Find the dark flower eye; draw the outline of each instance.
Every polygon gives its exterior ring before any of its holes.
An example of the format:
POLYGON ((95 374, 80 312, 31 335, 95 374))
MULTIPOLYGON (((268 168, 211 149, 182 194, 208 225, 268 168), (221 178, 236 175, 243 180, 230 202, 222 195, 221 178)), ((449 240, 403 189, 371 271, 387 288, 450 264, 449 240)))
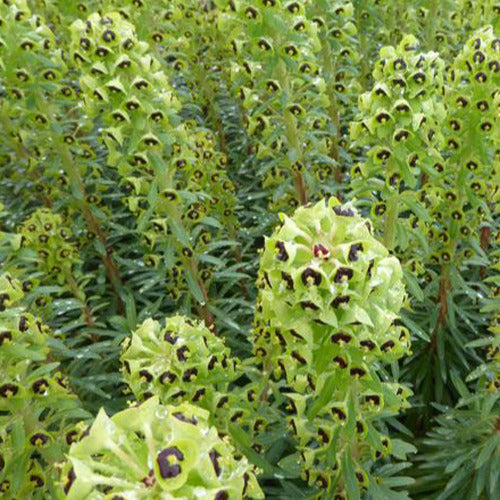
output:
POLYGON ((403 59, 399 58, 400 59, 395 60, 393 64, 394 69, 397 70, 402 70, 406 69, 407 66, 405 61, 403 59))
POLYGON ((391 340, 388 341, 381 345, 381 347, 380 347, 383 352, 387 352, 391 350, 395 345, 393 341, 391 340))
POLYGON ((363 251, 363 246, 360 242, 360 244, 355 244, 351 245, 348 256, 349 261, 357 261, 358 259, 358 253, 363 251))
POLYGON ((176 354, 179 361, 186 361, 187 359, 187 355, 189 352, 189 350, 187 346, 183 346, 178 349, 177 348, 176 354))
POLYGON ((385 112, 380 112, 382 113, 378 113, 375 118, 376 118, 377 122, 382 124, 388 122, 390 119, 391 118, 389 114, 385 112))
POLYGON ((350 217, 354 216, 355 214, 353 210, 349 208, 346 209, 339 205, 333 207, 333 210, 335 214, 339 216, 350 217))
POLYGON ((360 378, 366 375, 366 371, 362 368, 356 367, 350 369, 350 374, 355 377, 360 377, 360 378))
POLYGON ((34 393, 39 394, 44 394, 49 387, 49 384, 47 380, 42 378, 36 381, 32 384, 32 389, 34 393))
POLYGON ((153 376, 146 370, 142 370, 138 372, 141 378, 148 382, 150 382, 153 380, 153 376))
POLYGON ((302 276, 301 276, 303 284, 307 286, 307 285, 314 284, 315 286, 319 286, 321 282, 322 278, 320 273, 316 271, 311 268, 307 268, 302 274, 302 276))
POLYGON ((158 454, 157 458, 157 462, 160 472, 161 477, 164 479, 168 479, 176 477, 181 473, 181 466, 177 463, 171 463, 176 461, 180 462, 184 460, 184 455, 178 448, 174 446, 163 450, 158 454), (175 460, 170 459, 169 457, 174 457, 175 460))
POLYGON ((301 356, 298 352, 294 351, 291 354, 292 358, 293 358, 299 362, 299 364, 304 365, 308 364, 304 357, 301 356))
POLYGON ((178 336, 175 336, 172 331, 167 330, 164 335, 164 339, 167 343, 168 342, 173 345, 178 341, 178 336))
POLYGON ((191 417, 187 417, 184 413, 180 412, 174 412, 172 415, 179 420, 185 423, 188 423, 193 425, 197 425, 198 421, 195 416, 191 417))
POLYGON ((123 43, 122 45, 125 50, 129 50, 134 47, 135 44, 134 43, 131 39, 126 39, 123 43))
POLYGON ((340 368, 344 369, 347 368, 348 364, 346 360, 343 357, 339 356, 335 356, 333 360, 334 364, 340 368))
POLYGON ((284 242, 279 241, 275 243, 275 247, 278 251, 277 257, 276 258, 281 261, 286 261, 290 258, 286 250, 284 242))
POLYGON ((14 396, 18 393, 19 389, 17 385, 9 383, 0 386, 0 397, 7 398, 13 397, 14 396))
POLYGON ((345 420, 346 418, 346 414, 342 409, 337 407, 333 407, 332 409, 331 407, 331 413, 340 420, 345 420))
POLYGON ((67 433, 65 437, 65 440, 68 445, 70 445, 75 442, 76 442, 78 437, 78 433, 76 430, 72 430, 67 433))
POLYGON ((377 158, 381 160, 386 160, 391 156, 391 152, 389 150, 383 149, 377 153, 377 158))
POLYGON ((12 341, 12 333, 9 331, 2 331, 4 332, 0 332, 0 346, 3 345, 4 342, 8 342, 12 341))
POLYGON ((221 455, 215 450, 211 450, 209 453, 209 456, 213 466, 215 472, 217 477, 220 476, 221 470, 218 460, 221 455))
POLYGON ((107 56, 110 52, 106 47, 98 47, 96 50, 96 55, 103 58, 107 56))
POLYGON ((330 339, 332 343, 343 343, 348 344, 352 339, 352 338, 349 334, 342 332, 338 332, 340 333, 333 334, 330 339))
POLYGON ((29 477, 30 481, 33 485, 36 488, 40 488, 44 486, 44 480, 40 476, 33 474, 32 473, 29 477))
POLYGON ((365 348, 369 351, 372 351, 376 347, 375 343, 370 340, 364 340, 360 342, 360 345, 365 348))
POLYGON ((252 7, 248 7, 245 12, 247 18, 250 19, 256 19, 258 16, 258 11, 252 7))
POLYGON ((189 369, 185 371, 182 377, 182 380, 186 382, 189 382, 196 378, 198 371, 196 368, 189 368, 189 369))
POLYGON ((47 434, 39 432, 40 433, 35 433, 29 440, 31 445, 34 446, 43 446, 49 441, 49 437, 47 434))
POLYGON ((495 73, 499 72, 500 70, 500 62, 495 60, 496 61, 491 61, 488 65, 489 70, 495 73))
POLYGON ((480 51, 476 51, 473 56, 473 61, 477 64, 484 62, 485 58, 485 57, 484 53, 480 51))
POLYGON ((477 81, 480 83, 485 83, 487 80, 487 76, 484 72, 480 72, 475 75, 476 82, 477 81))
POLYGON ((349 303, 350 299, 350 297, 348 296, 339 296, 332 300, 331 305, 334 308, 338 308, 341 304, 345 304, 349 303))
POLYGON ((345 267, 340 267, 336 272, 334 278, 334 282, 336 283, 340 283, 344 281, 344 278, 348 278, 346 279, 348 280, 352 279, 353 275, 353 270, 349 268, 345 267))
POLYGON ((272 47, 268 41, 264 39, 260 39, 258 43, 259 48, 264 51, 268 51, 272 49, 272 47))
POLYGON ((160 383, 164 384, 165 385, 168 383, 172 383, 176 380, 177 376, 173 373, 168 371, 163 373, 162 373, 159 379, 160 383))

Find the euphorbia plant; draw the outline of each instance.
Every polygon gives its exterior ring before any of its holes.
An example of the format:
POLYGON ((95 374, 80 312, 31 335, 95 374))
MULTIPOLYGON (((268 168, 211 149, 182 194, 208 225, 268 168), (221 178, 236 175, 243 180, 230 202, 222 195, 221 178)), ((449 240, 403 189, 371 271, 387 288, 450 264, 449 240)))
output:
POLYGON ((298 209, 292 218, 282 217, 282 224, 266 241, 259 273, 259 290, 254 335, 254 352, 270 385, 263 390, 269 391, 275 380, 285 379, 288 385, 282 389, 289 401, 287 418, 295 440, 304 478, 325 491, 323 498, 357 498, 364 489, 377 497, 385 486, 377 486, 376 472, 371 475, 377 460, 393 453, 401 459, 413 447, 398 442, 392 443, 380 422, 381 418, 395 414, 407 405, 406 398, 411 392, 403 386, 388 382, 381 366, 395 361, 409 352, 410 340, 408 330, 398 322, 398 314, 405 298, 401 267, 397 259, 389 255, 387 249, 372 236, 370 224, 358 215, 350 205, 342 205, 332 197, 328 204, 322 201, 313 206, 298 209))
POLYGON ((122 411, 110 418, 101 410, 85 436, 71 447, 62 475, 60 497, 69 499, 102 498, 126 498, 132 495, 141 498, 201 498, 213 500, 236 500, 246 498, 263 498, 252 468, 244 458, 236 457, 236 452, 229 441, 218 436, 216 429, 207 423, 208 412, 186 403, 178 406, 165 406, 160 404, 156 396, 139 405, 122 411))
POLYGON ((286 201, 293 207, 307 202, 308 197, 314 197, 318 191, 314 173, 320 178, 322 190, 328 190, 327 180, 333 172, 333 159, 329 158, 331 138, 335 136, 335 127, 328 112, 329 101, 326 92, 326 85, 320 71, 318 53, 321 48, 315 24, 307 15, 306 2, 273 2, 246 1, 237 3, 223 2, 227 6, 219 22, 221 31, 227 35, 236 59, 232 64, 232 79, 235 94, 241 99, 244 112, 244 122, 249 134, 255 137, 254 152, 266 163, 266 174, 264 186, 277 187, 281 198, 275 201, 275 207, 283 209, 286 201), (282 183, 293 180, 293 189, 282 183))
MULTIPOLYGON (((198 254, 204 251, 210 239, 210 231, 213 227, 223 230, 228 223, 233 224, 233 197, 234 185, 227 179, 224 169, 226 162, 225 156, 213 150, 213 137, 209 131, 193 130, 193 123, 183 124, 178 113, 179 103, 159 62, 148 53, 148 45, 137 38, 134 26, 115 12, 108 15, 93 14, 86 22, 76 21, 72 27, 72 58, 82 71, 80 79, 84 96, 84 107, 89 115, 102 121, 104 128, 102 138, 108 153, 107 164, 115 167, 132 192, 125 201, 137 218, 138 228, 145 232, 145 242, 153 254, 146 264, 156 267, 161 255, 174 254, 164 262, 167 270, 173 270, 175 262, 179 262, 189 286, 201 307, 203 315, 208 325, 214 320, 207 308, 208 294, 207 290, 211 275, 208 269, 205 275, 200 268, 198 254)), ((173 276, 171 292, 177 299, 184 281, 173 276)))
POLYGON ((229 384, 242 374, 238 372, 238 360, 231 358, 229 350, 222 340, 201 323, 179 316, 166 318, 164 325, 151 319, 147 320, 124 342, 122 358, 124 378, 138 400, 154 395, 159 396, 162 403, 168 404, 180 401, 189 401, 210 411, 214 411, 221 395, 226 393, 229 384))
POLYGON ((0 381, 0 491, 5 499, 54 497, 58 473, 56 463, 62 459, 70 444, 78 438, 80 432, 77 422, 89 415, 81 409, 78 399, 69 388, 67 379, 58 371, 58 363, 51 362, 47 345, 51 333, 48 327, 22 307, 22 283, 8 274, 0 274, 0 358, 2 362, 0 381))

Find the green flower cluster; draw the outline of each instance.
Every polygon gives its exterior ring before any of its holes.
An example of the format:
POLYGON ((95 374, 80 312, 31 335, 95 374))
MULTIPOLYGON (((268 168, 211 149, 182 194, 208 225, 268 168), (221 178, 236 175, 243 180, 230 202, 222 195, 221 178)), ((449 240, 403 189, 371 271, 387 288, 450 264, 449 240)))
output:
POLYGON ((178 113, 180 104, 159 61, 150 55, 148 45, 137 37, 134 25, 124 20, 117 12, 107 15, 92 14, 86 22, 77 19, 71 28, 72 34, 71 51, 73 60, 80 69, 84 108, 89 115, 98 119, 102 125, 101 137, 108 151, 108 164, 116 168, 130 192, 125 201, 142 225, 146 226, 145 239, 153 255, 149 265, 155 266, 155 256, 169 250, 174 240, 177 257, 188 273, 198 274, 194 258, 196 252, 203 252, 208 236, 209 226, 202 224, 208 215, 218 220, 211 227, 233 223, 234 185, 225 174, 226 156, 216 150, 212 132, 197 128, 193 122, 183 123, 178 113), (175 235, 175 240, 166 236, 170 234, 175 235))
POLYGON ((152 397, 142 404, 120 412, 109 418, 102 409, 93 424, 82 439, 71 447, 63 473, 62 489, 67 499, 153 498, 231 500, 246 498, 263 498, 252 468, 244 458, 237 458, 234 449, 228 440, 219 437, 215 428, 208 425, 208 412, 186 403, 173 407, 160 404, 157 397, 152 397))
POLYGON ((67 381, 57 370, 57 363, 48 363, 47 339, 50 331, 40 320, 25 312, 19 303, 23 296, 22 283, 3 273, 0 277, 0 358, 3 362, 0 378, 0 490, 4 499, 32 498, 37 499, 54 497, 58 471, 55 464, 62 459, 70 444, 78 438, 80 431, 77 422, 88 415, 80 408, 78 399, 70 392, 67 381))
POLYGON ((72 240, 72 234, 70 229, 63 225, 62 217, 48 209, 43 208, 37 210, 29 217, 24 222, 19 231, 21 238, 21 247, 37 253, 35 259, 38 264, 38 268, 48 275, 55 275, 60 283, 64 282, 66 278, 66 273, 71 271, 72 266, 78 261, 78 252, 77 243, 72 240))
POLYGON ((343 491, 342 476, 352 456, 356 454, 356 477, 361 488, 369 486, 365 460, 374 460, 391 453, 391 442, 385 434, 377 431, 374 422, 382 415, 394 414, 405 407, 410 391, 403 386, 385 381, 379 366, 395 361, 410 352, 410 333, 398 322, 398 314, 405 298, 401 266, 372 235, 368 222, 357 215, 354 209, 332 198, 328 204, 323 201, 313 206, 298 209, 292 218, 282 216, 282 224, 266 241, 259 272, 259 291, 254 333, 254 352, 265 373, 271 373, 277 381, 284 377, 289 387, 284 392, 289 399, 288 421, 298 444, 304 478, 330 493, 343 491))
POLYGON ((373 74, 375 83, 371 91, 361 95, 359 99, 359 115, 351 127, 351 136, 357 147, 367 148, 366 160, 353 168, 353 183, 356 195, 369 197, 376 230, 384 233, 386 245, 391 248, 398 244, 403 250, 411 250, 421 213, 417 191, 422 181, 422 176, 434 176, 443 171, 443 161, 441 153, 443 138, 442 128, 446 113, 441 99, 437 98, 442 92, 444 81, 444 63, 436 52, 419 53, 417 40, 412 36, 408 36, 396 47, 386 47, 382 49, 373 74))
POLYGON ((123 372, 125 380, 138 400, 153 396, 159 396, 161 403, 170 404, 182 401, 189 401, 212 412, 216 409, 220 394, 225 394, 230 383, 240 376, 238 359, 231 358, 229 349, 224 345, 224 341, 216 336, 201 322, 190 320, 182 316, 174 316, 165 319, 164 325, 150 318, 142 323, 124 343, 121 359, 124 367, 123 372))
POLYGON ((333 172, 334 160, 328 156, 331 152, 331 140, 335 135, 334 126, 328 110, 329 100, 326 91, 326 84, 321 73, 318 53, 321 49, 316 22, 308 18, 305 1, 276 2, 250 1, 229 2, 220 18, 219 25, 231 46, 234 56, 231 62, 231 80, 235 95, 240 98, 244 117, 244 124, 248 134, 254 138, 253 149, 258 159, 264 162, 266 174, 263 187, 276 187, 292 177, 295 181, 295 189, 280 190, 280 200, 275 200, 275 208, 286 207, 285 201, 293 208, 307 199, 307 190, 313 195, 315 187, 314 173, 322 182, 321 189, 328 189, 326 180, 333 172))

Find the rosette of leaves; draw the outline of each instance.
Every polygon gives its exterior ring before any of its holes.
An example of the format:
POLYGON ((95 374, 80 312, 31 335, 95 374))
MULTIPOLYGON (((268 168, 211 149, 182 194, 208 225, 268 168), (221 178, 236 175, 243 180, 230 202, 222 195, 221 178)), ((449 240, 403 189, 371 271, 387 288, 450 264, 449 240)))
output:
POLYGON ((418 239, 419 232, 423 231, 428 217, 418 197, 418 188, 427 177, 432 179, 443 170, 442 146, 443 142, 442 128, 446 114, 441 95, 444 83, 444 63, 436 52, 422 53, 418 51, 418 43, 414 36, 406 36, 397 47, 386 47, 382 49, 373 73, 375 82, 372 90, 359 97, 359 115, 351 127, 351 136, 355 146, 365 149, 365 159, 352 170, 354 196, 367 197, 374 220, 375 231, 383 233, 386 246, 391 249, 398 247, 405 252, 405 259, 409 259, 413 247, 420 251, 422 238, 418 239))
POLYGON ((124 378, 136 398, 140 400, 157 395, 162 403, 169 404, 188 401, 213 412, 221 394, 226 394, 230 383, 240 376, 238 360, 231 358, 229 349, 225 345, 223 339, 219 338, 202 323, 182 316, 172 316, 161 322, 151 319, 145 320, 123 344, 121 360, 124 366, 123 371, 124 378))
POLYGON ((50 330, 40 320, 25 312, 18 302, 23 296, 22 283, 3 273, 0 277, 0 357, 2 361, 2 370, 0 374, 0 426, 1 430, 0 451, 0 490, 4 499, 29 498, 46 498, 48 494, 53 497, 58 473, 54 465, 62 459, 69 446, 79 435, 78 421, 88 416, 80 407, 79 400, 69 391, 67 381, 57 370, 58 363, 48 362, 49 351, 47 345, 50 330))
MULTIPOLYGON (((298 209, 293 217, 282 216, 282 225, 266 240, 259 271, 259 289, 254 336, 254 352, 265 373, 276 379, 285 378, 289 387, 283 389, 288 399, 288 423, 296 440, 304 479, 324 490, 325 499, 348 492, 348 499, 371 486, 370 471, 374 460, 391 454, 392 442, 376 423, 382 416, 393 415, 406 406, 406 398, 411 392, 401 385, 386 382, 380 366, 397 360, 409 352, 410 338, 408 330, 399 324, 398 314, 405 298, 401 265, 373 236, 368 222, 357 214, 354 209, 332 198, 328 203, 322 201, 313 206, 298 209)), ((394 454, 402 459, 413 448, 399 442, 394 447, 394 454)))
POLYGON ((318 56, 321 45, 318 38, 316 25, 307 17, 306 2, 277 2, 244 1, 228 5, 220 20, 219 25, 229 42, 235 57, 231 67, 231 76, 234 92, 241 100, 244 116, 244 124, 249 135, 254 137, 252 151, 263 161, 264 187, 273 187, 273 207, 277 208, 287 203, 293 208, 306 202, 308 195, 314 196, 318 189, 314 176, 315 171, 321 171, 321 189, 329 190, 327 179, 333 172, 334 160, 329 158, 331 138, 335 136, 335 130, 328 112, 329 102, 318 56), (295 188, 290 187, 289 179, 294 179, 295 188))
POLYGON ((252 468, 244 458, 237 459, 231 443, 218 437, 216 429, 208 425, 208 412, 187 403, 177 406, 163 406, 156 396, 137 406, 122 411, 109 418, 102 409, 84 438, 72 445, 62 472, 61 486, 63 497, 69 499, 125 497, 132 495, 150 498, 160 498, 167 495, 172 498, 203 498, 217 500, 251 498, 263 498, 252 468))

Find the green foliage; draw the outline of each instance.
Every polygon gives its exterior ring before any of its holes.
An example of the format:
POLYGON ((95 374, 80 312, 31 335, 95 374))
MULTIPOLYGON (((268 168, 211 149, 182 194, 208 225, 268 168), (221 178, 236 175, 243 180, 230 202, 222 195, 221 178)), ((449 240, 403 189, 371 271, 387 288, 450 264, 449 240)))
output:
POLYGON ((0 490, 4 498, 265 498, 394 500, 405 499, 495 499, 500 497, 498 419, 500 324, 499 172, 500 158, 500 7, 496 0, 81 0, 4 0, 0 2, 0 438, 0 490))

